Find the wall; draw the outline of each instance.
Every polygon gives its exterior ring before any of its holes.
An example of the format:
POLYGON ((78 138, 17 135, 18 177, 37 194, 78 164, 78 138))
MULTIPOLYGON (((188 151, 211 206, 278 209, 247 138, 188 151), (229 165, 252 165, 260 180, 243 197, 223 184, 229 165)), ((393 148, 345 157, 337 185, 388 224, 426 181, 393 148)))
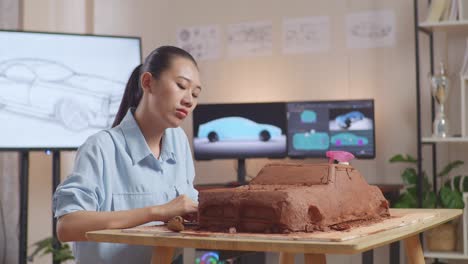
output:
MULTIPOLYGON (((178 27, 216 24, 225 29, 228 24, 271 19, 273 23, 273 56, 229 59, 223 51, 221 59, 199 62, 204 90, 200 99, 201 103, 287 101, 302 100, 318 100, 360 98, 375 98, 377 154, 374 160, 357 161, 353 163, 370 182, 391 183, 400 183, 400 167, 388 164, 387 160, 395 153, 416 153, 416 135, 413 13, 412 1, 403 0, 294 0, 285 2, 280 0, 232 1, 201 0, 197 1, 168 0, 146 1, 119 0, 76 1, 42 0, 24 0, 24 30, 33 30, 141 36, 143 40, 143 52, 145 56, 154 48, 163 44, 176 44, 175 32, 178 27), (348 13, 381 9, 393 11, 396 16, 396 44, 392 47, 367 49, 348 49, 346 45, 345 18, 348 13), (325 53, 298 55, 281 55, 281 28, 282 18, 330 15, 331 27, 331 50, 325 53)), ((50 235, 51 158, 40 152, 31 154, 30 219, 29 238, 31 242, 50 235)), ((235 161, 231 160, 196 162, 197 183, 215 183, 235 180, 235 161)), ((247 173, 254 176, 269 159, 248 159, 247 164, 247 173)), ((329 256, 329 263, 359 263, 360 257, 329 256)), ((62 160, 62 176, 66 176, 72 165, 74 153, 66 153, 62 160)), ((388 247, 377 249, 376 257, 386 264, 388 247)), ((182 125, 188 136, 192 137, 191 118, 182 125)), ((50 263, 47 256, 34 263, 50 263)), ((307 159, 302 162, 317 162, 317 160, 307 159)))
MULTIPOLYGON (((387 163, 388 158, 396 153, 415 153, 415 139, 414 38, 412 23, 412 4, 407 1, 365 1, 361 0, 337 1, 291 1, 284 5, 282 1, 269 1, 265 0, 249 1, 223 2, 206 0, 193 2, 181 1, 161 1, 145 2, 122 1, 115 5, 108 0, 95 2, 95 17, 94 32, 98 34, 141 35, 143 39, 144 55, 162 43, 175 44, 175 32, 178 27, 216 24, 224 28, 231 23, 265 20, 272 20, 274 27, 274 45, 273 56, 251 58, 229 59, 224 56, 220 60, 200 61, 203 84, 205 88, 200 98, 201 103, 307 100, 362 98, 374 97, 376 106, 377 159, 369 161, 358 161, 354 163, 371 182, 395 183, 399 181, 399 168, 387 163), (346 48, 344 25, 344 18, 346 13, 382 9, 393 10, 397 16, 397 44, 391 48, 359 49, 351 50, 346 48), (281 55, 280 31, 282 18, 327 15, 331 17, 332 33, 332 49, 329 53, 306 55, 281 55), (121 18, 113 21, 112 16, 121 18)), ((236 180, 235 161, 231 160, 205 161, 196 163, 197 183, 207 183, 236 180)), ((250 158, 247 162, 248 175, 255 175, 267 160, 250 158)), ((192 135, 191 120, 187 120, 183 126, 189 136, 192 135)), ((310 159, 304 162, 315 162, 310 159)))

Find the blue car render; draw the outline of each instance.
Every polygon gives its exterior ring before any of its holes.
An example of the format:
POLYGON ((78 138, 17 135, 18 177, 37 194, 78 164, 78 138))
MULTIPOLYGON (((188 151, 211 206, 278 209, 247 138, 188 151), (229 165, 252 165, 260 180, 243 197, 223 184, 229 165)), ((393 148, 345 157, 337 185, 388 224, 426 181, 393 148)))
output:
POLYGON ((347 113, 336 117, 335 120, 338 126, 344 129, 348 129, 351 125, 353 122, 358 121, 364 119, 365 116, 359 111, 353 111, 348 113, 347 113))
POLYGON ((320 132, 316 132, 312 133, 306 132, 308 133, 295 133, 293 136, 293 148, 296 150, 326 150, 330 147, 329 146, 330 141, 329 136, 327 133, 320 132))
POLYGON ((254 140, 267 141, 274 137, 281 136, 281 128, 267 124, 260 124, 246 118, 240 117, 225 117, 223 118, 216 119, 200 125, 198 132, 198 138, 207 138, 211 142, 227 140, 254 140))

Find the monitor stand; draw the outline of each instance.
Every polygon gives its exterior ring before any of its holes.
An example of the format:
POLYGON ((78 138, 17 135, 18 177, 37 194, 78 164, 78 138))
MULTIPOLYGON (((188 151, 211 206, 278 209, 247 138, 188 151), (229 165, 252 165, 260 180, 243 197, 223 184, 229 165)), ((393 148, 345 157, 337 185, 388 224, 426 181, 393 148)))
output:
POLYGON ((238 184, 241 185, 245 185, 246 183, 246 172, 245 159, 238 159, 237 177, 238 184))

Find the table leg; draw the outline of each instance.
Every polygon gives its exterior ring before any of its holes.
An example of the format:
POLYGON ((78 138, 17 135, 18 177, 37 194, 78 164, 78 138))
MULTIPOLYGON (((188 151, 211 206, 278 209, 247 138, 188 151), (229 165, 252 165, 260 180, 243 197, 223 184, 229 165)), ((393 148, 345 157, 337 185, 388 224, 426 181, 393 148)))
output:
POLYGON ((369 250, 364 252, 362 254, 362 264, 373 264, 373 250, 369 250))
POLYGON ((279 260, 279 264, 294 264, 295 256, 295 254, 293 253, 280 252, 279 260))
POLYGON ((307 264, 326 264, 326 258, 325 254, 304 254, 304 263, 307 264))
POLYGON ((411 264, 425 264, 423 253, 421 245, 419 238, 419 235, 415 235, 404 239, 405 245, 405 250, 407 255, 408 263, 411 264))
POLYGON ((176 248, 168 247, 167 247, 158 246, 154 247, 152 255, 151 264, 170 264, 172 261, 174 255, 175 249, 176 248))
POLYGON ((398 240, 397 242, 391 243, 390 246, 390 263, 395 264, 400 264, 400 243, 398 240))

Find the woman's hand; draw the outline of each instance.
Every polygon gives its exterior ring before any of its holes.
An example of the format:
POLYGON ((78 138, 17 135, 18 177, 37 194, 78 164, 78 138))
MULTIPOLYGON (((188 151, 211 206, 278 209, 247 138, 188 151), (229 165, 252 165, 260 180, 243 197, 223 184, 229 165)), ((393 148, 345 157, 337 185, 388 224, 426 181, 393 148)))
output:
POLYGON ((185 195, 181 195, 176 198, 165 204, 158 206, 153 206, 153 213, 155 220, 163 221, 167 221, 176 216, 183 216, 189 214, 198 212, 198 204, 185 195))
POLYGON ((189 222, 197 222, 198 220, 198 214, 196 211, 195 213, 191 213, 184 215, 182 215, 183 219, 184 219, 189 222))
POLYGON ((58 219, 57 230, 58 237, 62 242, 73 241, 86 241, 85 232, 106 229, 120 229, 134 227, 152 221, 167 221, 176 216, 183 216, 187 214, 192 214, 197 212, 198 208, 198 204, 185 195, 181 195, 168 203, 161 205, 127 210, 107 212, 84 211, 77 211, 62 216, 58 219))

